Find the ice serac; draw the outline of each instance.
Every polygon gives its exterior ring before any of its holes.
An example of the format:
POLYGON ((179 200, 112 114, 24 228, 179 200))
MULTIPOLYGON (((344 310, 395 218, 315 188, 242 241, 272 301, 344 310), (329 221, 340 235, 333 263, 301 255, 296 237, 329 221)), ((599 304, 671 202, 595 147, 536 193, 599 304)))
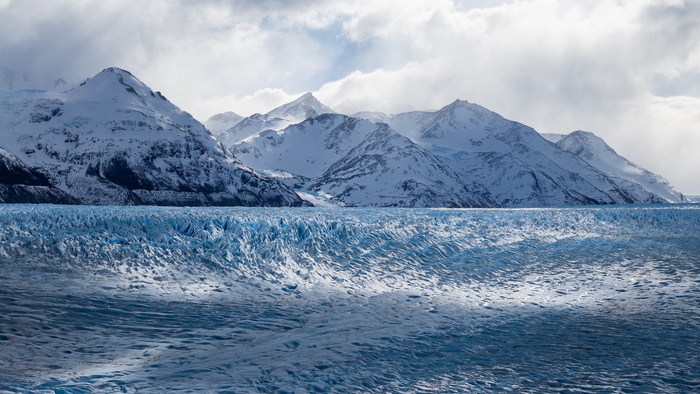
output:
POLYGON ((78 204, 77 200, 61 190, 52 186, 44 175, 28 166, 14 155, 0 148, 0 203, 31 203, 54 204, 78 204))
POLYGON ((286 127, 323 114, 335 114, 335 111, 323 104, 310 93, 306 93, 297 99, 272 110, 265 114, 257 113, 243 119, 231 128, 214 134, 217 139, 229 147, 262 131, 269 130, 280 130, 286 127))
POLYGON ((160 93, 152 90, 127 71, 116 68, 108 68, 66 93, 12 92, 3 97, 3 119, 7 119, 1 132, 8 150, 45 175, 51 183, 87 204, 132 205, 191 205, 296 206, 304 203, 291 189, 246 167, 215 139, 203 125, 171 103, 160 93))
POLYGON ((621 156, 602 139, 591 132, 578 130, 562 137, 555 143, 561 148, 578 156, 605 174, 637 200, 644 203, 662 203, 666 202, 677 203, 687 202, 684 196, 674 188, 662 177, 640 167, 621 156))
POLYGON ((574 154, 563 150, 543 138, 532 128, 507 119, 478 105, 456 99, 456 101, 435 112, 410 112, 391 116, 388 122, 393 128, 429 151, 457 172, 470 190, 478 192, 488 197, 498 205, 508 207, 533 207, 567 205, 607 204, 640 202, 599 171, 574 154))

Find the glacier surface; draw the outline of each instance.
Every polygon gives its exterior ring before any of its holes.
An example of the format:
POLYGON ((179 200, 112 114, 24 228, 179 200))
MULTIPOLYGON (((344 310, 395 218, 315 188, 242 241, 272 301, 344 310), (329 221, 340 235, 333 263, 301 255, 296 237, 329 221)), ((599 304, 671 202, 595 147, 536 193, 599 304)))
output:
POLYGON ((443 392, 540 391, 609 392, 619 391, 692 392, 700 389, 700 204, 526 209, 435 209, 199 208, 2 205, 0 213, 0 392, 328 392, 443 392))

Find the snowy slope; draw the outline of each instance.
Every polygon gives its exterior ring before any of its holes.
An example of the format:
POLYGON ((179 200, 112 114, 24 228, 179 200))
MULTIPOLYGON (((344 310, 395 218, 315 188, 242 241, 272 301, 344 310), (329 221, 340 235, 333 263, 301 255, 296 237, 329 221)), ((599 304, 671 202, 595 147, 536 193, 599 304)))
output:
POLYGON ((259 132, 266 130, 280 130, 290 125, 299 123, 309 118, 317 117, 322 114, 334 114, 335 111, 321 103, 310 93, 306 93, 297 99, 272 110, 265 114, 255 114, 245 118, 229 129, 214 134, 217 139, 229 147, 259 132))
POLYGON ((395 131, 385 124, 377 124, 380 126, 343 157, 334 163, 314 183, 310 188, 328 194, 350 206, 445 207, 486 207, 495 205, 486 199, 467 190, 455 172, 426 151, 395 131))
POLYGON ((630 203, 639 202, 599 171, 572 153, 563 150, 543 138, 530 127, 506 119, 495 113, 475 104, 458 100, 438 111, 430 112, 411 112, 391 116, 387 121, 394 129, 428 150, 453 168, 467 183, 469 189, 481 192, 501 206, 523 207, 592 204, 630 203))
POLYGON ((41 203, 64 204, 77 204, 77 200, 61 190, 52 186, 44 175, 29 167, 14 155, 0 148, 0 203, 41 203))
POLYGON ((232 151, 238 158, 249 166, 256 169, 277 169, 286 171, 295 175, 310 178, 321 176, 329 167, 362 141, 366 137, 383 126, 368 121, 337 114, 324 114, 315 118, 311 118, 278 131, 274 130, 266 130, 232 146, 232 151))
POLYGON ((680 203, 686 202, 682 194, 677 191, 662 177, 640 167, 619 155, 602 139, 592 133, 584 131, 575 131, 559 139, 556 144, 563 149, 577 155, 590 164, 604 173, 638 200, 645 203, 664 202, 680 203))
POLYGON ((254 114, 245 118, 244 118, 234 126, 228 129, 215 134, 216 139, 220 141, 226 146, 230 147, 237 143, 258 133, 261 131, 270 129, 275 130, 279 130, 293 123, 291 121, 270 116, 266 114, 254 114))
POLYGON ((3 123, 0 134, 7 150, 46 175, 51 183, 87 204, 105 204, 128 205, 139 204, 178 205, 299 205, 303 202, 289 188, 250 170, 234 157, 197 121, 171 103, 158 92, 154 92, 128 72, 117 68, 108 68, 66 93, 50 93, 34 91, 6 92, 0 99, 3 123))
POLYGON ((271 174, 276 170, 281 170, 288 184, 326 196, 333 196, 334 200, 353 206, 450 207, 493 206, 488 200, 467 191, 456 173, 427 152, 384 124, 336 114, 324 114, 278 131, 266 130, 237 144, 232 147, 233 153, 249 166, 271 174))

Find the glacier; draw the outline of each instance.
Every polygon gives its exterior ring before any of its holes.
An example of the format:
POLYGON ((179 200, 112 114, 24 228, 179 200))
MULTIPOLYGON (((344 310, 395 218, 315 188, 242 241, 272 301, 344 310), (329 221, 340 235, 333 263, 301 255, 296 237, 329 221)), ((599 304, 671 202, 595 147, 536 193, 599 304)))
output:
POLYGON ((0 392, 385 392, 685 392, 700 391, 700 204, 672 204, 530 209, 427 209, 215 208, 18 205, 0 205, 0 392))

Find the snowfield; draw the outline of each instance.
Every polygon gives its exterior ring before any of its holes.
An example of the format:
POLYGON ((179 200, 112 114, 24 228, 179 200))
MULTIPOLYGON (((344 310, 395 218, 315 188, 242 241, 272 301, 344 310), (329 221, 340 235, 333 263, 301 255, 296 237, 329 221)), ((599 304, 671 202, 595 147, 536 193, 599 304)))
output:
POLYGON ((0 205, 0 392, 388 392, 530 392, 553 391, 588 392, 692 392, 700 390, 700 204, 531 209, 437 209, 197 208, 0 205))

